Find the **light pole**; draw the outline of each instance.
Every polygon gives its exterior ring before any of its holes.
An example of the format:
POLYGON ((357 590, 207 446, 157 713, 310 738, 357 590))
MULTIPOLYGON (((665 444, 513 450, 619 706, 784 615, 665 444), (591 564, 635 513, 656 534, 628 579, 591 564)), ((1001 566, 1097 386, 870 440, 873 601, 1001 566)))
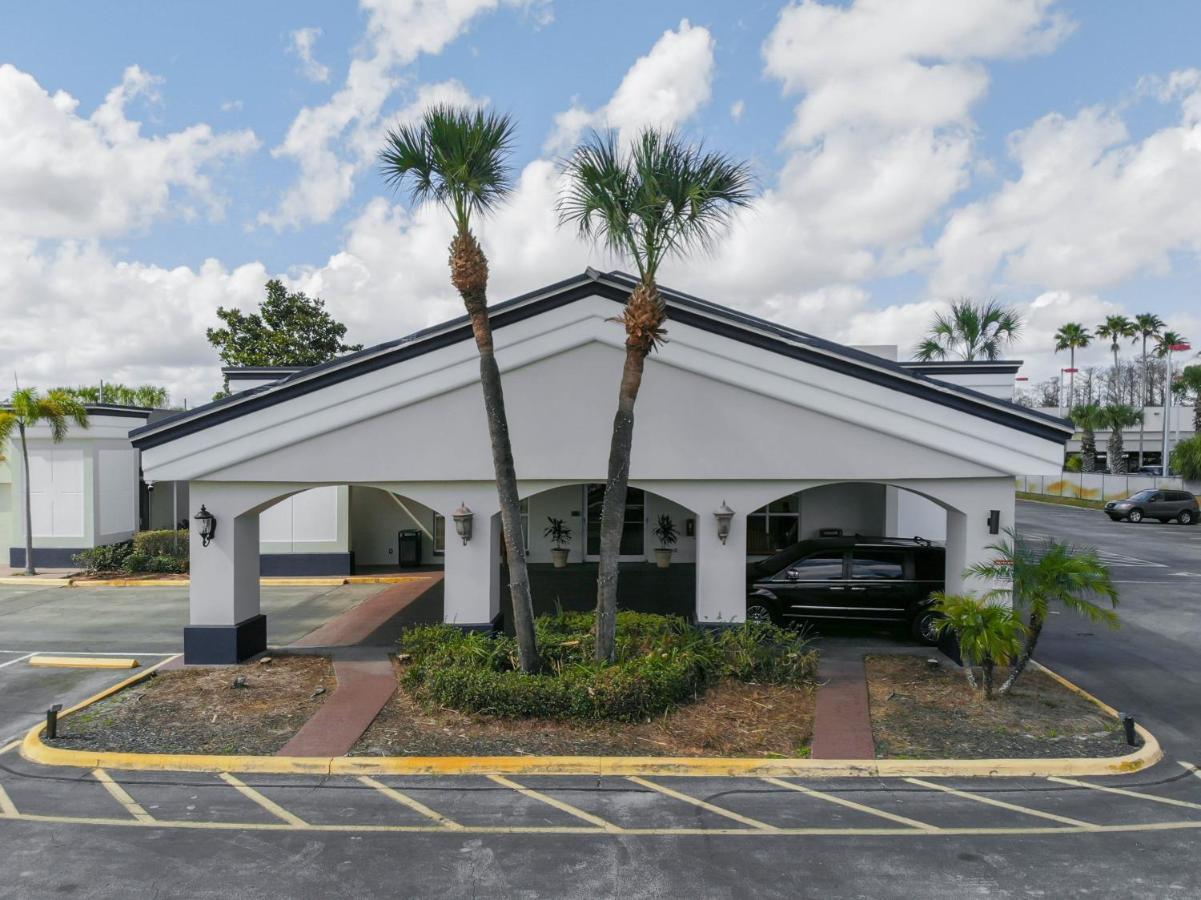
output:
POLYGON ((1166 356, 1166 366, 1164 388, 1164 407, 1161 468, 1163 477, 1170 475, 1170 457, 1169 434, 1172 404, 1172 353, 1190 350, 1192 346, 1187 343, 1168 344, 1166 356))

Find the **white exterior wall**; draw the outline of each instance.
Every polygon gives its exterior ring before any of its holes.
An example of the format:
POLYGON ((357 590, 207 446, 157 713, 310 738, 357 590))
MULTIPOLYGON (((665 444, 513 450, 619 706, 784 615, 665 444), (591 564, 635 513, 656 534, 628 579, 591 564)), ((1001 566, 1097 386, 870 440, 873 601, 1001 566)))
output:
POLYGON ((260 517, 260 551, 264 553, 344 553, 349 549, 348 534, 348 488, 344 486, 327 486, 304 491, 284 499, 263 511, 260 517))
MULTIPOLYGON (((398 533, 402 530, 417 530, 421 532, 421 560, 423 565, 440 563, 444 556, 435 553, 432 539, 435 511, 412 499, 404 497, 399 498, 412 516, 405 512, 388 491, 356 486, 349 489, 350 549, 354 554, 356 565, 379 566, 398 565, 398 533)), ((449 523, 452 533, 454 523, 449 523)))
POLYGON ((1002 400, 1012 400, 1014 395, 1015 382, 1013 373, 995 372, 973 372, 966 374, 943 374, 933 371, 928 373, 928 377, 948 383, 959 385, 1002 400))

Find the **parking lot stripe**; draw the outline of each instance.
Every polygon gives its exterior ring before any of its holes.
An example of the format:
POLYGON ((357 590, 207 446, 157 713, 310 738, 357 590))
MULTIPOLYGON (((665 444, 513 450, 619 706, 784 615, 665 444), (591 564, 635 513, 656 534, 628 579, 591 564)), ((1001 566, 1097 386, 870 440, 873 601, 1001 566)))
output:
POLYGON ((35 653, 30 653, 2 663, 0 663, 0 669, 8 667, 24 661, 36 655, 35 653))
POLYGON ((772 777, 764 777, 762 781, 819 799, 859 811, 887 819, 924 832, 937 832, 941 830, 936 826, 865 805, 834 795, 772 777))
POLYGON ((628 776, 628 780, 634 783, 690 804, 757 829, 767 831, 777 831, 776 827, 752 818, 747 817, 692 796, 655 783, 638 776, 628 776))
POLYGON ((1094 784, 1073 779, 1052 776, 1047 779, 1057 783, 1090 789, 1137 799, 1147 800, 1164 804, 1192 809, 1201 810, 1201 804, 1193 802, 1164 797, 1132 790, 1094 784))
POLYGON ((0 785, 0 816, 9 817, 19 817, 19 812, 4 788, 0 785))
POLYGON ((544 803, 594 825, 610 833, 619 833, 625 830, 616 825, 558 799, 521 785, 503 776, 489 774, 488 778, 496 783, 515 791, 527 797, 544 803))
POLYGON ((1201 779, 1201 770, 1198 770, 1198 767, 1189 762, 1179 761, 1180 765, 1196 777, 1201 779))
POLYGON ((1070 826, 1091 829, 1096 828, 1095 824, 1018 805, 990 797, 957 789, 944 785, 915 778, 905 778, 907 782, 926 788, 941 791, 961 798, 975 801, 984 804, 1032 816, 1062 823, 1070 826))
POLYGON ((290 825, 297 828, 309 828, 309 824, 302 819, 285 809, 256 790, 245 784, 229 773, 219 773, 220 778, 248 798, 257 803, 271 813, 290 825))
POLYGON ((141 806, 118 784, 103 769, 97 768, 91 773, 99 781, 112 797, 126 809, 134 819, 140 822, 149 823, 155 822, 154 818, 141 806))
POLYGON ((21 743, 21 739, 16 739, 2 747, 0 747, 0 755, 7 753, 19 747, 21 743))
POLYGON ((403 793, 368 776, 361 776, 357 779, 362 783, 375 789, 391 799, 437 822, 449 830, 463 830, 463 826, 403 793))

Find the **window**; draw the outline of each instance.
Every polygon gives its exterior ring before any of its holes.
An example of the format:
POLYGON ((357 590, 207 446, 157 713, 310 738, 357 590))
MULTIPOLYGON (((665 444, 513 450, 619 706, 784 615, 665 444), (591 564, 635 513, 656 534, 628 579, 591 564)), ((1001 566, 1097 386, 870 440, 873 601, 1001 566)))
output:
POLYGON ((445 551, 445 517, 434 511, 433 516, 432 538, 433 552, 436 555, 442 555, 445 551))
MULTIPOLYGON (((619 556, 645 557, 644 538, 645 494, 640 488, 627 487, 624 522, 619 551, 619 556)), ((605 488, 605 484, 589 484, 586 488, 586 504, 587 514, 586 529, 587 543, 586 554, 591 557, 598 557, 600 552, 600 529, 603 500, 605 488)))
POLYGON ((796 581, 813 581, 836 580, 842 579, 844 574, 843 557, 842 551, 827 551, 812 555, 794 564, 777 578, 781 580, 796 581))
POLYGON ((799 538, 799 503, 796 496, 787 496, 747 515, 747 555, 770 555, 796 542, 799 538))
POLYGON ((904 555, 901 551, 864 551, 862 556, 857 551, 852 561, 851 574, 852 579, 887 580, 902 579, 904 575, 904 555))

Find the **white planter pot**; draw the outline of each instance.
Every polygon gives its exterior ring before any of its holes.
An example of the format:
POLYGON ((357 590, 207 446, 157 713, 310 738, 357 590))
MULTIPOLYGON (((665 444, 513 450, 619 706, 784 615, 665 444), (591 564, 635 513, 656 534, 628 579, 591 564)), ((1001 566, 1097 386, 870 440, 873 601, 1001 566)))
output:
POLYGON ((659 568, 667 568, 669 567, 674 549, 664 548, 655 548, 654 552, 656 563, 659 568))
POLYGON ((570 548, 553 548, 550 551, 554 568, 562 569, 566 567, 570 548))

